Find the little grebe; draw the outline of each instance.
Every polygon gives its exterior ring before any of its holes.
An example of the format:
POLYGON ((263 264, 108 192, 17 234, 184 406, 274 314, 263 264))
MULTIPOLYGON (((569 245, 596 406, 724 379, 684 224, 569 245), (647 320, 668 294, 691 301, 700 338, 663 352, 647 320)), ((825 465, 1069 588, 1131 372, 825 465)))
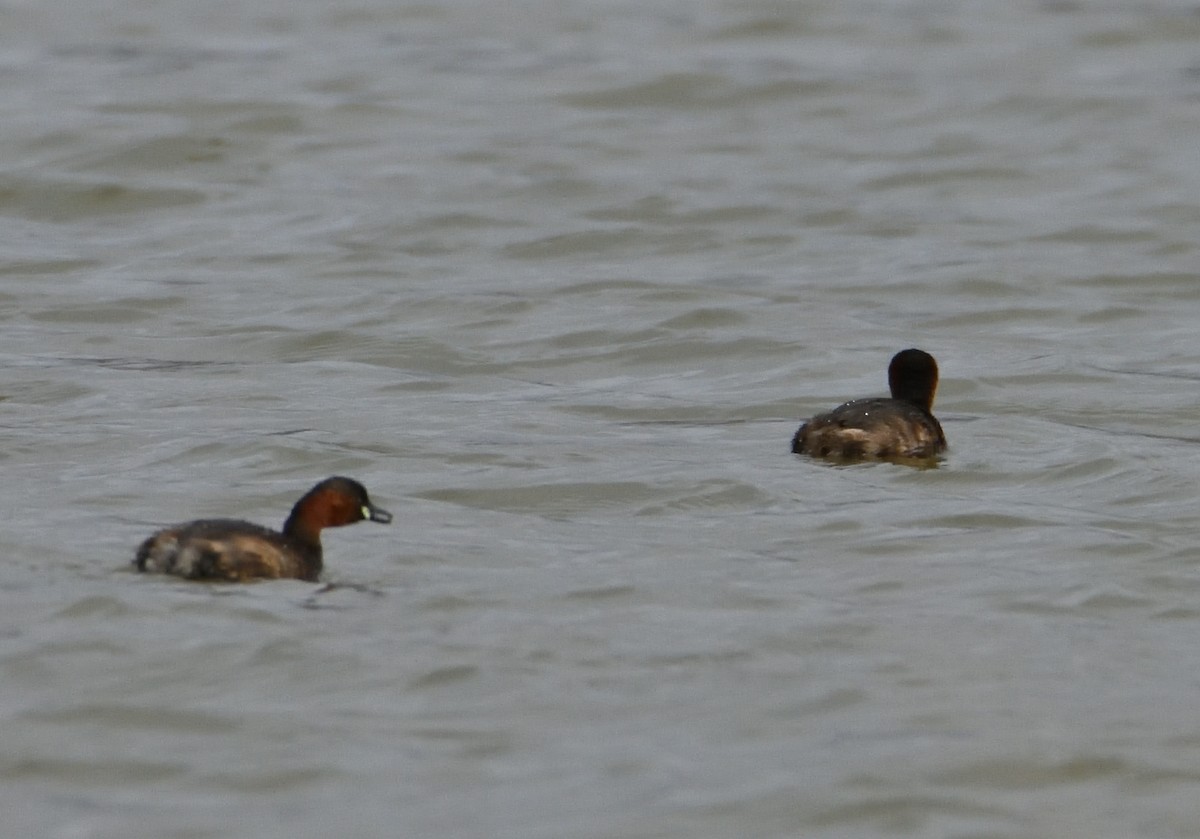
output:
POLYGON ((930 459, 946 450, 946 441, 940 424, 931 412, 938 381, 938 367, 932 355, 918 349, 907 349, 895 354, 889 366, 888 375, 891 398, 869 398, 850 401, 826 413, 814 416, 799 428, 792 440, 793 453, 844 461, 871 459, 930 459))
POLYGON ((163 529, 148 538, 138 549, 134 563, 138 571, 166 573, 197 580, 242 581, 259 578, 293 578, 315 582, 323 567, 320 534, 322 528, 346 525, 365 520, 388 524, 392 518, 390 513, 372 504, 364 487, 352 478, 332 477, 319 482, 295 504, 281 532, 240 520, 224 519, 198 520, 163 529))

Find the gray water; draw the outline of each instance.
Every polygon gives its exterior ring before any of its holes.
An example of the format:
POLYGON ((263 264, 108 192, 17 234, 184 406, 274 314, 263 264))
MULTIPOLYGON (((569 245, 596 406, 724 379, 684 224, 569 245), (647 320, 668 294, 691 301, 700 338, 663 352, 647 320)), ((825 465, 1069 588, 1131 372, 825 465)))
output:
POLYGON ((705 839, 791 837, 1200 837, 1200 429, 1200 7, 1188 3, 698 0, 364 3, 17 0, 0 6, 0 463, 0 548, 0 833, 53 839, 415 837, 478 839, 705 839), (357 476, 397 520, 327 532, 325 582, 213 586, 132 574, 133 547, 156 527, 196 516, 240 516, 277 526, 302 491, 331 473, 357 476), (881 394, 890 354, 909 345, 933 352, 944 373, 936 407, 952 447, 939 469, 822 465, 787 453, 800 419, 851 397, 881 394))

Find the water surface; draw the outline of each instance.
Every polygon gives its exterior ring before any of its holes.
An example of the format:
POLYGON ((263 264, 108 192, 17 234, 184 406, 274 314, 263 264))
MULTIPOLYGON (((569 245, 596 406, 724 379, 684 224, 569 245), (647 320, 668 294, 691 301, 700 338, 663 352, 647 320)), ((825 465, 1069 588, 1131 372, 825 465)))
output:
POLYGON ((94 839, 375 836, 549 839, 784 837, 1183 837, 1200 835, 1197 457, 1200 15, 1184 3, 703 2, 315 3, 50 2, 0 9, 0 221, 6 246, 0 265, 0 456, 5 470, 0 587, 0 806, 12 835, 94 839), (357 476, 396 522, 328 533, 326 582, 213 587, 132 574, 133 547, 157 526, 195 516, 241 516, 277 525, 303 490, 331 473, 357 476), (850 397, 881 394, 891 353, 919 345, 942 362, 937 407, 952 449, 938 469, 824 465, 787 454, 798 421, 850 397))

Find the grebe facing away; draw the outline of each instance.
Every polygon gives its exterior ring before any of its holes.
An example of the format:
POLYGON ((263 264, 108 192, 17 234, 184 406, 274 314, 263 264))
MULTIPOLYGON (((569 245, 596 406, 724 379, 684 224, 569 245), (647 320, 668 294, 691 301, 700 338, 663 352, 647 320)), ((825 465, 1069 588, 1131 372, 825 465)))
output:
POLYGON ((938 381, 938 367, 933 357, 920 349, 907 349, 895 354, 889 366, 888 375, 891 398, 870 398, 850 401, 826 413, 814 416, 799 428, 792 440, 793 453, 844 461, 900 459, 930 459, 946 450, 946 441, 940 424, 931 412, 938 381))
POLYGON ((243 521, 227 519, 197 520, 160 530, 145 541, 138 550, 134 561, 137 571, 167 573, 190 579, 238 582, 259 578, 293 578, 315 582, 323 567, 320 533, 322 528, 346 525, 365 520, 388 524, 393 517, 387 511, 372 504, 364 487, 352 478, 332 477, 318 483, 295 504, 281 532, 243 521))

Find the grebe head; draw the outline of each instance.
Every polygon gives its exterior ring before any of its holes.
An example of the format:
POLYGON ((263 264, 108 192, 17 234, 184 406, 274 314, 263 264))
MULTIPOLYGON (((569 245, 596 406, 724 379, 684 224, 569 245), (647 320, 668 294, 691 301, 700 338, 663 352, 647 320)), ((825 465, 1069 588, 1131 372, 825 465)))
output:
POLYGON ((888 373, 889 385, 892 398, 915 404, 927 411, 931 411, 939 379, 937 363, 931 355, 919 349, 906 349, 897 353, 890 362, 888 373))

